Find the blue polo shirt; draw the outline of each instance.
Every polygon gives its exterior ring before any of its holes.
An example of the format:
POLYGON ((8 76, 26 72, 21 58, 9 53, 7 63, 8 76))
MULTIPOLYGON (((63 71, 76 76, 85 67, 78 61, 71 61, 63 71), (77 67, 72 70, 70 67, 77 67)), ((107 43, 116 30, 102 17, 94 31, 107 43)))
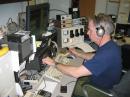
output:
POLYGON ((120 80, 122 66, 121 51, 119 46, 117 46, 117 44, 111 40, 111 41, 108 42, 104 45, 100 47, 99 48, 96 53, 94 57, 90 60, 86 61, 84 61, 84 66, 92 73, 91 78, 91 82, 97 86, 103 88, 107 89, 111 89, 113 86, 113 85, 117 84, 120 80))

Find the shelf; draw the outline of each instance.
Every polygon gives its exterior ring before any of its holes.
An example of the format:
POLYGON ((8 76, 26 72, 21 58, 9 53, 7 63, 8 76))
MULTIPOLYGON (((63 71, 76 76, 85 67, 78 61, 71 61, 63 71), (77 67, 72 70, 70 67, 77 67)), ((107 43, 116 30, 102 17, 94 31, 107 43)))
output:
POLYGON ((0 0, 0 4, 12 3, 17 2, 30 1, 32 0, 0 0))

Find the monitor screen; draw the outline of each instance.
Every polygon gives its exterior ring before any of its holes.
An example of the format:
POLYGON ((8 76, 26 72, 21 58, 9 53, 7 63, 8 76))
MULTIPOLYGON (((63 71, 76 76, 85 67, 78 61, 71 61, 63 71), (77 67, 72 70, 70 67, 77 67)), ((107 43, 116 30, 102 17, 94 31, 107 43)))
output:
POLYGON ((117 23, 116 25, 115 34, 118 35, 118 34, 123 36, 127 36, 130 37, 130 24, 121 24, 117 23))
POLYGON ((26 9, 26 20, 27 18, 26 23, 26 30, 28 31, 32 31, 30 32, 31 34, 36 36, 36 40, 41 40, 42 38, 42 34, 46 32, 47 30, 48 25, 49 13, 49 3, 42 3, 44 4, 31 5, 27 6, 26 9))

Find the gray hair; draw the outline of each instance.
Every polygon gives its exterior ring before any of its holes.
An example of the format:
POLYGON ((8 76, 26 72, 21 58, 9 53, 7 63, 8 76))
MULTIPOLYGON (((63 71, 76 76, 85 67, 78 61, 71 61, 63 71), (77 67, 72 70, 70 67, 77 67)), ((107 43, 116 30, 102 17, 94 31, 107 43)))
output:
POLYGON ((93 19, 96 26, 97 27, 101 26, 101 28, 102 26, 106 34, 112 34, 114 31, 115 27, 111 17, 108 15, 102 14, 98 14, 97 17, 96 15, 94 19, 93 19))

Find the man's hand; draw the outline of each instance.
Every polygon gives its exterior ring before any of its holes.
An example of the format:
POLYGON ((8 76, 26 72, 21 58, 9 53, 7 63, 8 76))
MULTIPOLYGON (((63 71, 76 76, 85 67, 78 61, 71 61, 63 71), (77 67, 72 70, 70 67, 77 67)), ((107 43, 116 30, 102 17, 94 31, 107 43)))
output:
POLYGON ((76 56, 77 56, 77 50, 76 52, 75 48, 69 48, 69 52, 76 56))
POLYGON ((45 57, 47 58, 42 59, 43 64, 46 64, 51 66, 55 65, 55 61, 49 57, 45 57))

